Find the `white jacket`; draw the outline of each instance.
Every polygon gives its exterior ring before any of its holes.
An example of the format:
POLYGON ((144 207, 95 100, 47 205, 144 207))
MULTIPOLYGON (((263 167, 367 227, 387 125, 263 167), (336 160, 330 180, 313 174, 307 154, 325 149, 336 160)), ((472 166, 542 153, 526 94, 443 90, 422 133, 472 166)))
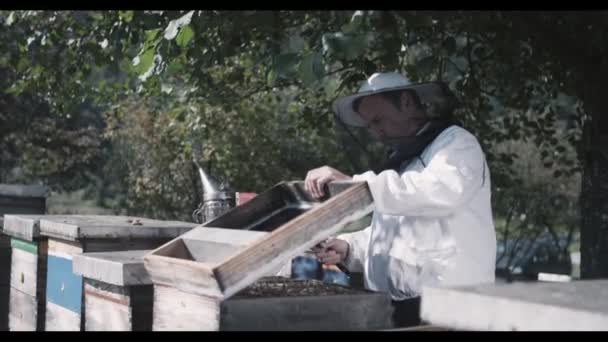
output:
POLYGON ((490 176, 483 152, 476 138, 463 128, 452 126, 442 132, 425 150, 419 158, 410 162, 398 173, 390 169, 377 174, 370 171, 353 177, 353 181, 367 181, 375 204, 371 225, 364 230, 337 236, 350 244, 350 253, 345 264, 351 271, 364 272, 365 287, 371 290, 389 293, 394 300, 400 300, 421 294, 422 286, 431 284, 452 286, 495 282, 496 239, 492 213, 490 176))

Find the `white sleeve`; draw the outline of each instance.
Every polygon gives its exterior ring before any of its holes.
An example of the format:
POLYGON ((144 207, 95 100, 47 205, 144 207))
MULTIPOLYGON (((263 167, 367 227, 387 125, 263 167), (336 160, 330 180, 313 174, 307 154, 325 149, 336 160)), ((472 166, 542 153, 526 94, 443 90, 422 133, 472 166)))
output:
POLYGON ((345 240, 349 245, 349 252, 344 264, 350 272, 363 272, 363 266, 367 257, 367 252, 371 231, 371 226, 369 226, 362 230, 337 236, 338 239, 345 240))
POLYGON ((485 176, 485 157, 476 139, 468 133, 462 134, 453 133, 443 137, 439 136, 435 150, 429 159, 426 167, 418 171, 406 171, 401 176, 393 170, 386 170, 378 174, 369 171, 363 174, 354 176, 353 181, 367 181, 375 204, 375 210, 382 214, 406 216, 444 216, 448 215, 472 198, 481 187, 485 176))

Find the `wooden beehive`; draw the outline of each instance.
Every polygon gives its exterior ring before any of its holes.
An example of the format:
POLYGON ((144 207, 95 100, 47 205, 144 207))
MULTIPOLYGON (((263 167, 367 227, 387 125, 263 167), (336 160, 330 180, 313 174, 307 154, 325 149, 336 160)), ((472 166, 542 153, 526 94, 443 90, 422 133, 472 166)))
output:
POLYGON ((134 217, 95 215, 90 216, 74 215, 64 219, 50 219, 44 218, 40 220, 40 234, 48 237, 47 281, 46 294, 46 310, 45 327, 47 331, 74 331, 85 330, 85 317, 83 307, 83 297, 84 286, 82 277, 74 273, 72 260, 74 255, 89 252, 118 251, 153 249, 172 239, 190 230, 196 226, 192 223, 172 221, 161 221, 134 217))
MULTIPOLYGON (((316 280, 298 281, 280 277, 266 277, 257 281, 221 303, 219 313, 219 329, 229 331, 314 330, 348 330, 381 329, 391 325, 392 308, 388 297, 381 294, 334 285, 324 284, 316 280)), ((86 253, 74 256, 73 271, 84 278, 85 314, 85 331, 152 331, 154 295, 153 284, 144 267, 143 256, 151 251, 137 251, 86 253)), ((205 301, 199 296, 185 293, 171 287, 157 286, 158 309, 160 315, 180 315, 172 319, 167 317, 159 319, 164 322, 177 322, 179 326, 173 325, 170 330, 189 329, 197 330, 206 323, 205 301)))
POLYGON ((423 288, 421 307, 421 318, 434 325, 456 330, 483 331, 608 331, 608 280, 602 278, 596 280, 581 280, 569 282, 520 282, 501 284, 484 284, 448 287, 428 286, 423 288), (474 308, 462 311, 463 307, 474 308))
POLYGON ((5 215, 4 225, 4 232, 11 237, 10 293, 9 306, 9 331, 44 331, 46 294, 47 239, 40 236, 39 227, 39 221, 44 215, 5 215))
MULTIPOLYGON (((0 229, 3 229, 3 216, 6 214, 44 214, 46 211, 46 204, 47 188, 42 186, 26 185, 16 185, 0 184, 0 229)), ((11 248, 10 237, 5 235, 0 232, 0 331, 8 330, 8 322, 10 283, 11 248)))
POLYGON ((134 250, 130 251, 85 253, 73 256, 73 269, 74 273, 83 277, 84 286, 85 331, 150 331, 152 327, 152 308, 153 302, 152 283, 144 267, 143 258, 151 250, 134 250))
MULTIPOLYGON (((338 182, 329 184, 329 197, 315 202, 304 189, 301 182, 281 183, 239 207, 233 209, 213 221, 163 245, 144 257, 145 266, 154 284, 154 330, 222 330, 222 304, 261 278, 273 275, 292 258, 304 252, 339 231, 344 225, 359 219, 373 210, 373 200, 366 183, 338 182)), ((382 294, 366 294, 366 299, 372 296, 377 300, 387 300, 382 294)), ((316 316, 317 328, 321 329, 323 316, 316 316)))

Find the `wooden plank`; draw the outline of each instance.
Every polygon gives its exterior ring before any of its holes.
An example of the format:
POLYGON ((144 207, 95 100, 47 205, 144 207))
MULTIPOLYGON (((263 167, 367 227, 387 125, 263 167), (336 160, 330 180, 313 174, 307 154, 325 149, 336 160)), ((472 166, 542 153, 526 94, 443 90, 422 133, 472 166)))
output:
POLYGON ((60 220, 44 218, 40 220, 40 230, 42 235, 69 240, 88 239, 107 239, 130 238, 146 238, 171 239, 185 233, 195 227, 197 224, 187 222, 154 220, 145 218, 136 217, 101 215, 74 215, 60 220))
POLYGON ((231 229, 206 228, 196 228, 186 234, 181 238, 160 247, 156 250, 154 258, 148 260, 149 253, 144 258, 145 267, 150 277, 155 284, 161 284, 170 285, 187 292, 210 296, 222 296, 213 272, 214 261, 221 261, 220 256, 225 256, 230 253, 235 253, 243 249, 245 245, 256 241, 269 233, 247 231, 231 229), (210 259, 205 260, 205 256, 210 256, 210 259), (194 261, 204 261, 199 263, 194 261))
POLYGON ((138 238, 134 239, 130 238, 122 238, 118 239, 114 239, 110 240, 106 239, 87 239, 81 240, 83 244, 85 252, 89 253, 96 252, 117 251, 140 250, 145 250, 157 248, 168 241, 170 239, 162 238, 138 238))
MULTIPOLYGON (((373 210, 373 200, 366 183, 354 183, 347 189, 342 191, 322 204, 315 206, 271 232, 260 232, 256 235, 246 235, 254 232, 205 226, 198 228, 160 247, 144 257, 145 266, 154 283, 171 286, 186 292, 226 299, 261 277, 271 274, 282 267, 290 259, 304 252, 326 238, 337 232, 345 225, 366 215, 373 210)), ((244 205, 253 208, 259 206, 255 198, 244 205)))
POLYGON ((220 330, 231 331, 361 331, 385 329, 393 326, 392 317, 393 310, 389 296, 378 293, 370 293, 368 294, 303 296, 291 297, 231 298, 221 303, 220 320, 220 330))
POLYGON ((116 286, 88 280, 85 280, 85 330, 90 331, 132 331, 132 311, 130 305, 130 298, 127 291, 123 288, 116 286))
MULTIPOLYGON (((38 326, 39 322, 38 317, 39 313, 39 304, 36 297, 22 292, 12 287, 10 291, 9 328, 10 331, 33 331, 42 330, 43 325, 38 326)), ((45 322, 42 318, 40 322, 45 322)))
POLYGON ((428 324, 424 324, 422 325, 404 328, 387 329, 383 329, 383 331, 405 332, 410 331, 452 331, 449 329, 444 327, 433 325, 428 324))
POLYGON ((85 295, 86 331, 152 331, 152 326, 153 289, 151 285, 122 287, 95 281, 89 279, 85 279, 85 295))
POLYGON ((80 314, 66 309, 59 305, 47 301, 46 314, 46 331, 81 331, 81 318, 80 314))
POLYGON ((220 317, 219 301, 215 298, 190 294, 170 287, 156 285, 154 288, 154 306, 153 331, 219 331, 220 317))
POLYGON ((11 248, 14 249, 18 249, 23 251, 37 256, 38 254, 38 243, 33 243, 30 241, 22 240, 18 238, 12 238, 11 241, 11 248))
POLYGON ((40 230, 39 221, 45 215, 4 215, 5 222, 4 227, 4 233, 10 236, 22 239, 29 241, 33 241, 40 238, 40 230))
POLYGON ((83 329, 82 320, 83 288, 82 277, 75 275, 72 271, 72 259, 74 254, 82 253, 83 249, 81 243, 64 240, 49 238, 48 243, 47 272, 46 301, 46 326, 48 331, 53 329, 79 331, 83 329), (53 308, 53 312, 48 311, 53 308))
POLYGON ((53 238, 48 240, 48 254, 51 254, 55 256, 60 256, 72 260, 73 255, 83 253, 83 247, 81 243, 67 240, 57 239, 53 238))
POLYGON ((36 297, 38 290, 38 255, 28 251, 18 248, 12 248, 12 256, 10 272, 11 274, 11 281, 10 283, 11 287, 33 297, 36 297))
POLYGON ((144 255, 152 250, 131 250, 127 251, 97 252, 75 255, 73 259, 73 272, 87 278, 119 286, 151 285, 152 282, 145 268, 143 259, 144 255))
POLYGON ((60 306, 75 313, 80 314, 82 305, 82 277, 72 273, 72 260, 52 255, 49 250, 48 263, 47 288, 46 293, 47 299, 47 303, 52 303, 60 306))
POLYGON ((421 299, 421 318, 426 322, 458 330, 540 331, 581 331, 608 330, 608 280, 589 280, 566 283, 516 283, 496 285, 490 284, 486 285, 445 288, 425 287, 421 299))
POLYGON ((224 297, 229 297, 283 264, 287 260, 306 251, 321 241, 338 232, 344 225, 359 219, 366 215, 373 210, 373 199, 366 183, 359 183, 343 191, 335 197, 331 198, 321 206, 316 207, 287 223, 269 234, 256 243, 248 246, 244 250, 220 265, 215 270, 216 277, 224 293, 224 297))

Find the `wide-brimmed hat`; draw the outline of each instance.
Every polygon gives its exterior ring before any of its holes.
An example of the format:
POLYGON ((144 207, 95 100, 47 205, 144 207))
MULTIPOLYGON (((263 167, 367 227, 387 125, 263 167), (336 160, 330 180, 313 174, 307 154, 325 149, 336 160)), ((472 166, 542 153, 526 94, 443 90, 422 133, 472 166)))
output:
POLYGON ((435 82, 413 83, 404 75, 394 72, 388 72, 386 73, 375 73, 363 83, 356 94, 339 98, 333 103, 333 109, 342 121, 351 126, 366 127, 365 122, 359 114, 354 110, 353 105, 354 101, 362 97, 373 95, 396 90, 405 90, 407 89, 415 91, 425 109, 426 114, 431 118, 444 116, 455 108, 457 102, 455 97, 444 82, 435 82))

